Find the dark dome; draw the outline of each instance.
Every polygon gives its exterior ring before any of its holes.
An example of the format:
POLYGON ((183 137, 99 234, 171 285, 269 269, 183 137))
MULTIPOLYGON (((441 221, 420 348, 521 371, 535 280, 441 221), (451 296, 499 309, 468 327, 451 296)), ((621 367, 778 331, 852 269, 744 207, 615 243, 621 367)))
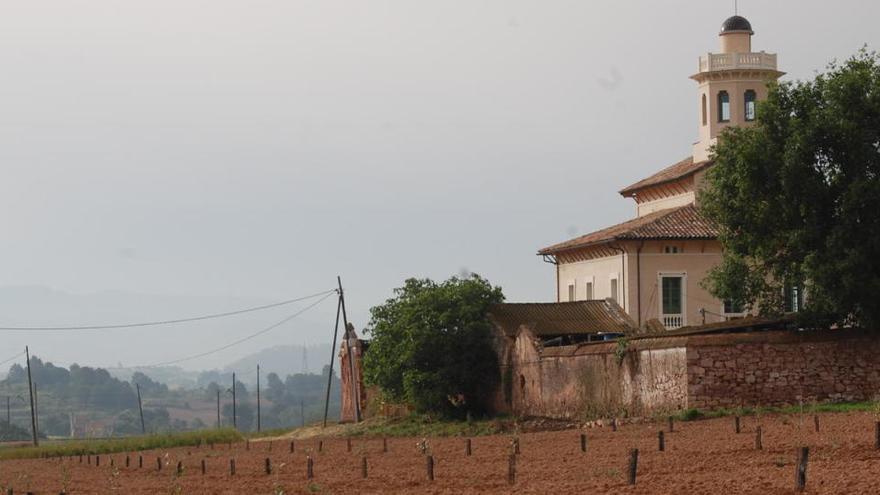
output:
POLYGON ((750 22, 746 18, 736 15, 726 19, 722 25, 721 32, 722 34, 730 32, 749 32, 750 34, 754 34, 750 22))

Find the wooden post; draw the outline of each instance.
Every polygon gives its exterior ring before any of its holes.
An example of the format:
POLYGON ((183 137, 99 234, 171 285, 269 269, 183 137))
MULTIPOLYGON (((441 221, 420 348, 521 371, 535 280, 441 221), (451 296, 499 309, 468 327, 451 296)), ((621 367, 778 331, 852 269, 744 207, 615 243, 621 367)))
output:
POLYGON ((307 479, 311 479, 314 477, 313 464, 313 460, 311 456, 307 456, 307 479))
POLYGON ((140 456, 138 458, 138 466, 139 468, 143 468, 143 458, 144 457, 140 456))
POLYGON ((428 455, 426 458, 426 463, 427 477, 429 481, 434 481, 434 459, 432 455, 428 455))
POLYGON ((261 365, 257 364, 257 377, 256 381, 257 381, 256 387, 257 403, 257 431, 260 432, 261 430, 261 413, 260 380, 260 366, 261 365))
POLYGON ((115 466, 115 461, 113 457, 111 457, 110 460, 110 466, 113 467, 115 466))
POLYGON ((139 388, 139 384, 136 383, 136 387, 138 403, 140 417, 140 421, 142 429, 142 434, 146 435, 145 428, 145 424, 143 412, 142 401, 140 392, 139 388))
POLYGON ((809 447, 801 447, 799 450, 799 455, 796 472, 795 487, 796 491, 800 492, 805 491, 807 466, 809 454, 809 447))
POLYGON ((628 476, 628 482, 631 486, 636 484, 637 467, 638 463, 639 449, 631 449, 629 457, 628 476))
POLYGON ((612 431, 615 432, 617 431, 618 427, 616 418, 612 418, 612 431))
POLYGON ((814 422, 815 432, 818 433, 820 432, 819 419, 818 415, 814 415, 814 422))
POLYGON ((269 457, 265 458, 265 471, 266 475, 270 475, 272 470, 271 467, 271 461, 269 457))
POLYGON ((161 471, 162 465, 161 460, 162 459, 158 457, 156 458, 157 464, 157 471, 161 471))
POLYGON ((90 465, 91 465, 91 455, 89 455, 91 454, 87 455, 87 464, 90 465))
POLYGON ((202 459, 200 465, 201 463, 201 474, 204 476, 206 473, 206 460, 204 459, 202 459))
POLYGON ((383 453, 387 453, 388 452, 387 443, 387 439, 385 438, 383 438, 383 453))
POLYGON ((347 437, 346 440, 346 442, 347 452, 351 452, 352 448, 351 441, 351 439, 347 437))
POLYGON ((515 484, 516 476, 516 456, 517 455, 513 454, 509 456, 508 471, 508 484, 512 485, 515 484))
POLYGON ((79 454, 79 462, 81 465, 83 457, 82 454, 79 454))
POLYGON ((178 461, 176 470, 177 476, 182 476, 183 472, 183 468, 182 461, 178 461))
POLYGON ((270 440, 268 443, 268 451, 271 452, 272 450, 272 443, 274 443, 270 440))
POLYGON ((34 394, 31 372, 29 353, 28 347, 26 346, 27 371, 29 390, 32 431, 32 439, 34 447, 39 445, 36 421, 34 394))
POLYGON ((96 455, 95 460, 95 466, 98 467, 100 466, 100 455, 96 455))
POLYGON ((231 457, 230 462, 230 475, 233 475, 233 477, 236 473, 235 459, 231 457))
POLYGON ((877 421, 875 425, 875 448, 876 450, 880 450, 880 421, 877 421))
POLYGON ((295 451, 295 447, 294 440, 291 440, 290 443, 289 447, 289 451, 290 453, 294 453, 295 451))
MULTIPOLYGON (((328 376, 328 381, 326 389, 324 413, 322 427, 326 428, 329 408, 330 387, 332 382, 337 339, 339 323, 341 311, 341 306, 342 302, 340 297, 338 300, 337 307, 336 320, 334 330, 333 341, 331 347, 331 356, 330 365, 328 376)), ((304 427, 304 418, 302 410, 302 402, 301 405, 301 419, 304 427)))
POLYGON ((668 419, 668 428, 669 432, 674 432, 674 420, 673 416, 669 416, 668 419))
POLYGON ((520 453, 519 443, 519 439, 515 437, 511 441, 511 448, 512 454, 517 455, 520 453))
POLYGON ((236 409, 237 405, 236 396, 236 376, 234 372, 232 374, 232 387, 233 405, 232 403, 233 409, 233 428, 237 430, 237 413, 236 409))
POLYGON ((362 478, 366 479, 368 476, 368 463, 367 458, 368 457, 364 456, 362 457, 361 470, 362 478))
POLYGON ((661 429, 658 433, 658 449, 661 453, 665 451, 665 442, 664 433, 661 429))
POLYGON ((740 416, 735 416, 735 433, 738 434, 741 432, 741 423, 740 416))
POLYGON ((220 399, 220 389, 218 388, 216 392, 216 406, 217 420, 216 422, 218 430, 221 426, 221 420, 220 399))
POLYGON ((323 446, 323 440, 319 440, 318 447, 318 452, 322 452, 323 446))
POLYGON ((759 426, 756 428, 755 445, 756 450, 762 450, 763 448, 762 435, 762 428, 763 427, 759 426))
POLYGON ((585 453, 587 450, 587 436, 585 433, 581 433, 580 436, 580 448, 582 453, 585 453))
POLYGON ((130 457, 127 455, 125 459, 125 466, 127 469, 130 465, 130 457))
POLYGON ((249 439, 246 439, 246 451, 249 451, 250 449, 249 439))
POLYGON ((465 441, 465 452, 466 456, 471 456, 472 452, 471 438, 467 438, 465 441))

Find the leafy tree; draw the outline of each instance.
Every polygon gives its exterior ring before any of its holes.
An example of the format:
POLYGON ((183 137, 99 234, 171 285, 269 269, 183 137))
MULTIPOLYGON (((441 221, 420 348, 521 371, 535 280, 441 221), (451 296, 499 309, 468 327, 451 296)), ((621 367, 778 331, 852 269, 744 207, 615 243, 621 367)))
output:
POLYGON ((454 277, 439 284, 427 279, 408 279, 402 287, 395 290, 395 297, 372 309, 370 325, 367 331, 372 337, 369 349, 364 358, 365 381, 377 385, 391 400, 411 402, 418 410, 461 416, 468 412, 484 409, 484 399, 492 393, 499 377, 496 355, 491 345, 490 323, 487 318, 487 310, 493 304, 504 301, 502 290, 475 274, 465 278, 454 277))
POLYGON ((156 397, 162 397, 168 394, 168 388, 167 384, 162 383, 155 381, 145 374, 139 371, 135 371, 132 376, 131 381, 132 384, 139 384, 142 394, 147 394, 156 397))
POLYGON ((728 129, 715 149, 715 166, 708 172, 708 188, 701 196, 702 211, 720 227, 725 259, 707 278, 707 286, 716 296, 757 306, 763 314, 779 314, 787 308, 782 296, 786 286, 806 286, 805 320, 814 324, 851 323, 869 327, 880 324, 880 307, 875 298, 880 289, 880 103, 880 60, 876 54, 863 50, 842 64, 832 63, 826 72, 811 81, 771 85, 769 98, 760 104, 755 126, 728 129))

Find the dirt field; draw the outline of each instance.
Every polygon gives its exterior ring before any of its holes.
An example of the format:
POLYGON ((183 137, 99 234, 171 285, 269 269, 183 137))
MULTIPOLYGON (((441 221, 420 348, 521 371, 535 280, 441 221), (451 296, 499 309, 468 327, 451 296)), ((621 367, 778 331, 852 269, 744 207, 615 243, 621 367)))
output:
POLYGON ((806 493, 845 494, 880 494, 880 451, 874 450, 875 417, 868 413, 820 414, 820 433, 815 433, 812 417, 786 416, 762 417, 763 451, 755 450, 756 418, 742 418, 742 433, 735 435, 733 418, 675 424, 675 432, 666 432, 666 452, 658 452, 657 432, 667 424, 624 425, 615 433, 609 427, 584 430, 588 437, 587 453, 580 452, 580 430, 520 434, 520 454, 517 458, 516 485, 508 486, 507 475, 512 436, 479 437, 472 440, 473 455, 466 458, 464 438, 428 439, 429 450, 435 460, 435 481, 426 480, 426 458, 418 451, 416 438, 388 439, 388 453, 382 453, 382 439, 353 439, 351 454, 344 438, 323 439, 323 451, 317 452, 318 439, 296 440, 294 454, 289 454, 289 439, 269 442, 251 442, 249 451, 243 445, 187 448, 129 454, 133 466, 124 468, 125 454, 112 455, 116 467, 110 467, 110 456, 102 455, 99 468, 83 459, 10 461, 0 462, 0 486, 13 488, 16 493, 58 494, 66 485, 67 493, 215 493, 222 494, 370 493, 456 494, 461 493, 618 493, 661 494, 793 494, 798 445, 810 446, 806 493), (628 487, 626 477, 629 448, 640 449, 637 484, 628 487), (314 457, 314 480, 306 480, 306 454, 314 457), (368 458, 368 479, 361 479, 361 455, 368 458), (271 458, 273 474, 265 475, 265 458, 271 458), (236 475, 229 475, 229 458, 236 459, 236 475), (177 461, 183 461, 184 475, 175 477, 177 461), (201 475, 200 460, 207 460, 207 475, 201 475), (144 455, 144 468, 137 468, 137 455, 144 455), (156 457, 162 458, 163 468, 157 472, 156 457))

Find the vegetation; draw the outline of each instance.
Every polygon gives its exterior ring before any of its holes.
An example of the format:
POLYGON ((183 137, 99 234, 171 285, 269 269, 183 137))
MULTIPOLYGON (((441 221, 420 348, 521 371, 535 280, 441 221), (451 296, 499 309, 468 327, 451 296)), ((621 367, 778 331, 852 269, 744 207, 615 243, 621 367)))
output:
POLYGON ((741 302, 770 315, 804 308, 803 321, 818 325, 855 324, 878 329, 880 310, 875 295, 880 289, 880 224, 877 213, 880 209, 880 57, 863 50, 842 64, 830 64, 828 71, 811 81, 771 85, 769 98, 759 105, 756 125, 728 129, 715 149, 715 165, 708 174, 709 186, 700 199, 705 215, 720 226, 724 260, 707 279, 707 287, 719 298, 741 302), (810 297, 803 302, 804 285, 810 297), (807 307, 793 308, 805 302, 807 307))
POLYGON ((465 278, 454 277, 439 284, 427 279, 408 279, 404 286, 395 290, 395 297, 372 309, 370 325, 367 332, 373 337, 363 362, 366 383, 377 385, 391 401, 411 403, 419 412, 433 412, 452 417, 464 417, 468 412, 477 413, 484 409, 483 400, 491 395, 499 379, 497 358, 491 344, 490 324, 486 315, 490 305, 504 301, 502 290, 476 274, 465 278))
POLYGON ((45 444, 38 447, 8 447, 0 448, 0 460, 31 458, 98 454, 137 451, 199 445, 201 443, 222 443, 242 441, 243 437, 236 431, 232 429, 215 429, 202 431, 120 438, 121 439, 70 441, 57 441, 45 444))
POLYGON ((806 413, 812 414, 819 413, 873 412, 877 411, 879 402, 856 402, 854 403, 830 403, 814 404, 807 406, 761 407, 722 408, 709 411, 705 411, 693 408, 685 410, 674 416, 678 421, 691 421, 731 416, 758 416, 766 414, 785 414, 790 415, 806 413))
POLYGON ((447 420, 439 419, 426 415, 414 414, 402 419, 378 418, 348 427, 345 431, 345 436, 418 437, 482 436, 502 433, 504 429, 502 422, 498 419, 473 421, 447 420))

